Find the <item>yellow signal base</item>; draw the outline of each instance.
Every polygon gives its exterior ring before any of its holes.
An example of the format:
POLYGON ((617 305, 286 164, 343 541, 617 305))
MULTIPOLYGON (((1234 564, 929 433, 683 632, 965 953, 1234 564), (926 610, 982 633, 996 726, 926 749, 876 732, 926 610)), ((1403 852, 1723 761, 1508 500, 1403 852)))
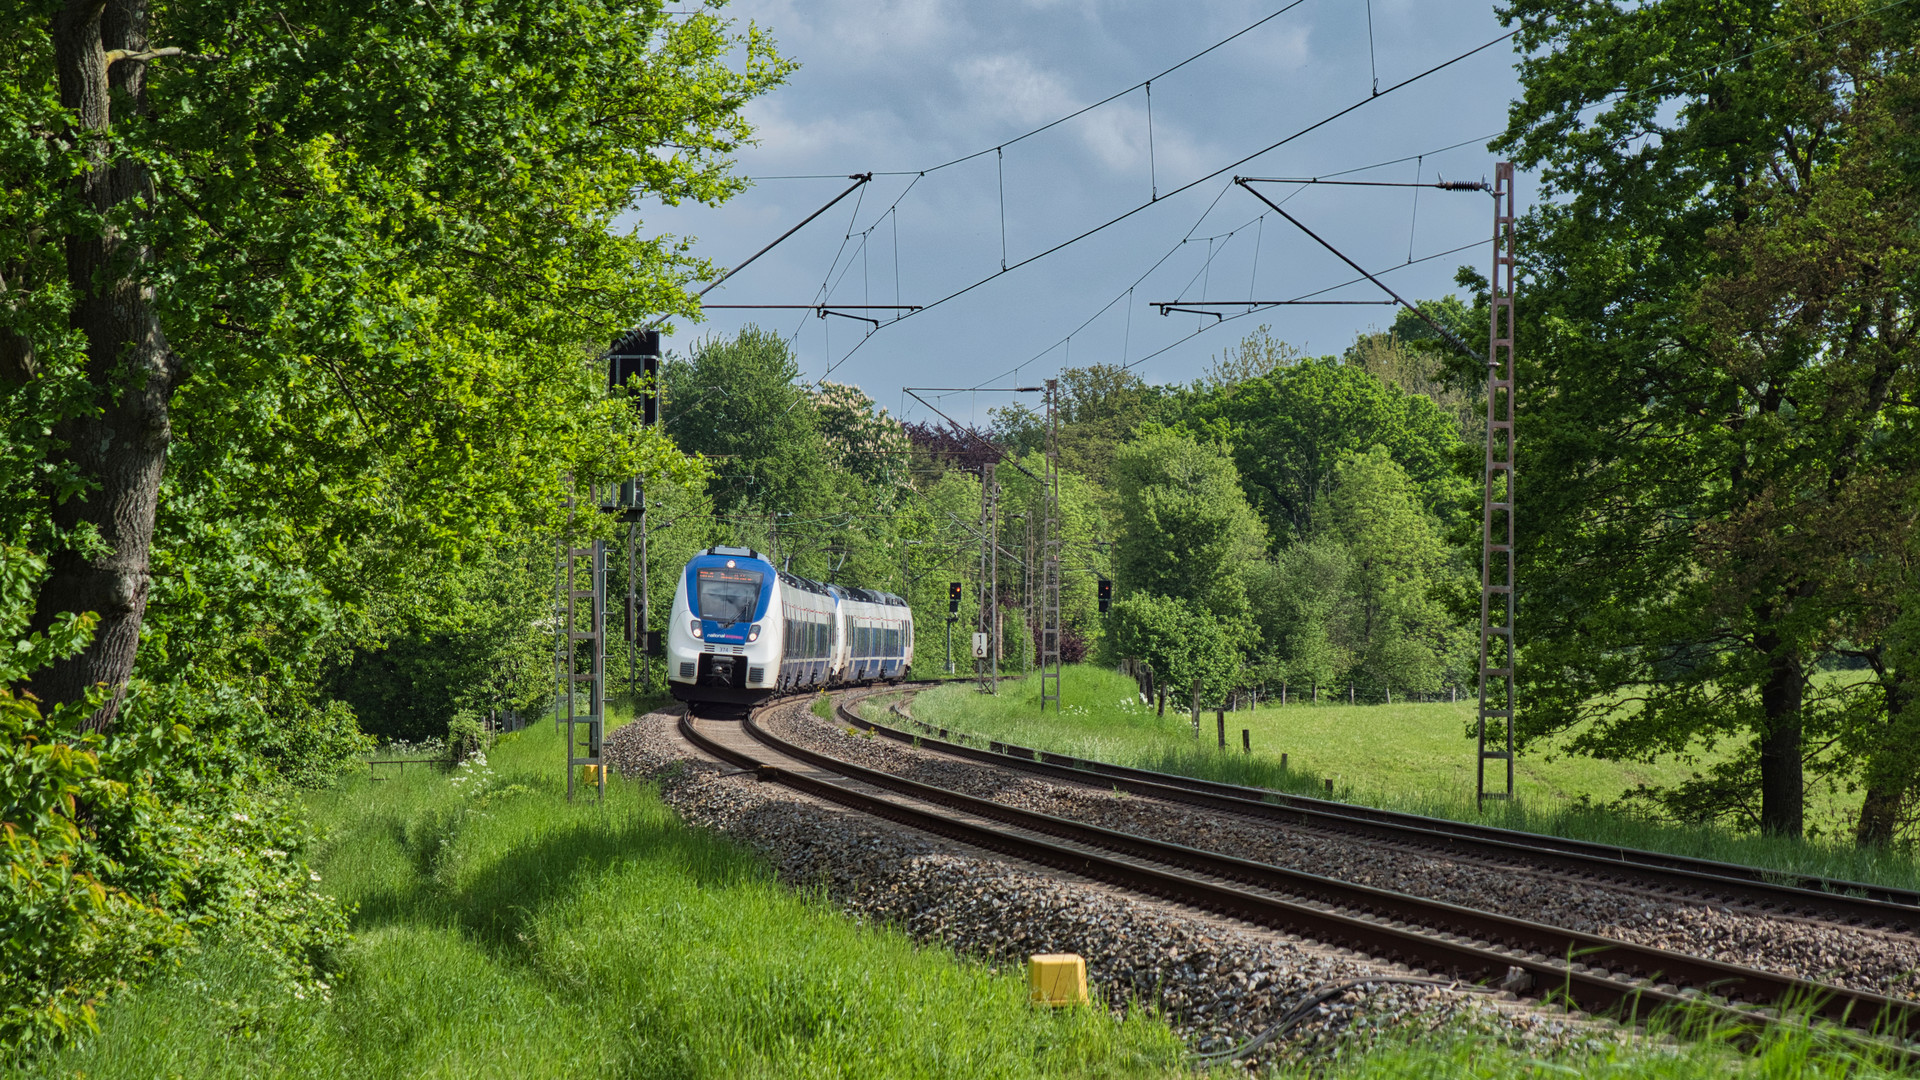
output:
POLYGON ((1057 1006, 1086 1004, 1089 998, 1085 959, 1078 954, 1035 954, 1030 956, 1028 968, 1030 988, 1030 1001, 1035 1004, 1057 1006))
POLYGON ((597 784, 599 781, 601 766, 595 765, 587 765, 583 767, 585 772, 584 778, 584 782, 590 784, 597 784))

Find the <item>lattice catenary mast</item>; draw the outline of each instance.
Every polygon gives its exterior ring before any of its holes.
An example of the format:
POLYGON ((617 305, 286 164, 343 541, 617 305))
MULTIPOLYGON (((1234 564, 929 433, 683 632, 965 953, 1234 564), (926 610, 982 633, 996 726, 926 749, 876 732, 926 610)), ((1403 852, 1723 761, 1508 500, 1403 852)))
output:
POLYGON ((572 801, 581 766, 593 766, 596 775, 595 798, 604 798, 605 778, 601 755, 605 702, 606 543, 598 539, 581 548, 572 537, 576 504, 569 478, 566 500, 569 534, 559 542, 559 617, 557 631, 557 724, 564 718, 567 753, 567 795, 572 801), (586 712, 580 712, 578 684, 587 683, 586 712), (584 734, 586 753, 580 753, 584 734))
POLYGON ((1483 482, 1483 529, 1482 594, 1478 675, 1479 703, 1477 727, 1477 805, 1488 799, 1512 799, 1514 778, 1515 562, 1514 392, 1515 388, 1514 343, 1515 332, 1514 173, 1511 162, 1498 162, 1495 167, 1493 255, 1490 288, 1490 332, 1487 365, 1487 416, 1483 482), (1505 761, 1505 792, 1488 792, 1484 770, 1489 759, 1505 761), (1497 720, 1505 749, 1487 750, 1489 720, 1497 720))
POLYGON ((1043 713, 1050 701, 1057 714, 1061 707, 1060 679, 1061 675, 1061 561, 1062 541, 1058 494, 1058 379, 1048 379, 1045 383, 1047 436, 1046 453, 1046 470, 1043 481, 1042 559, 1040 657, 1040 705, 1043 713))

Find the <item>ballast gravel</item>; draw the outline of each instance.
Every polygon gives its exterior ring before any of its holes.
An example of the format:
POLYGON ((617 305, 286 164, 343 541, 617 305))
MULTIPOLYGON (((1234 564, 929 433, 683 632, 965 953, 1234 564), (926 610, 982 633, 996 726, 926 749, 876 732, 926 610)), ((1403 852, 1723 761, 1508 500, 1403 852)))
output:
POLYGON ((1030 953, 1071 952, 1086 957, 1092 989, 1117 1014, 1142 1006, 1157 1010, 1202 1054, 1229 1050, 1261 1034, 1306 994, 1340 983, 1361 984, 1313 1010, 1305 1020, 1240 1063, 1248 1067, 1332 1057, 1362 1045, 1366 1035, 1381 1031, 1467 1031, 1541 1051, 1622 1038, 1621 1030, 1573 1016, 1498 999, 1486 993, 1364 980, 1407 977, 1412 973, 1391 964, 1210 916, 987 853, 850 811, 700 758, 674 732, 675 716, 655 712, 608 735, 603 753, 625 775, 657 781, 663 797, 689 824, 721 831, 764 855, 787 884, 819 889, 856 919, 894 926, 920 941, 936 941, 998 967, 1023 965, 1030 953))
POLYGON ((1609 882, 1577 880, 1523 867, 1252 818, 1085 785, 1058 782, 954 758, 861 733, 798 710, 783 710, 761 721, 775 735, 847 761, 1017 807, 1347 881, 1496 912, 1516 913, 1535 921, 1828 983, 1909 998, 1920 997, 1920 940, 1908 934, 1771 914, 1609 882))

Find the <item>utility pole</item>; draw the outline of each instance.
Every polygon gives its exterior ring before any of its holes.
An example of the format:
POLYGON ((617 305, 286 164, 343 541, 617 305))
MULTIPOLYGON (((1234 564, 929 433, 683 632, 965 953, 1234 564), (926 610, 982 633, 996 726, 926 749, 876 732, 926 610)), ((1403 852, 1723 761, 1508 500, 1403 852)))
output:
POLYGON ((1024 558, 1022 564, 1021 616, 1023 628, 1029 641, 1036 647, 1022 652, 1022 669, 1023 675, 1030 671, 1038 654, 1037 642, 1033 641, 1035 621, 1034 616, 1034 570, 1035 550, 1032 514, 1030 508, 1022 517, 1024 536, 1024 558))
MULTIPOLYGON (((605 707, 605 653, 606 541, 594 540, 582 548, 574 538, 575 502, 569 477, 567 500, 567 532, 560 542, 561 597, 563 606, 560 630, 561 678, 567 749, 567 797, 574 800, 579 767, 590 766, 596 775, 595 797, 604 798, 605 775, 601 755, 605 707), (580 712, 576 685, 587 682, 587 707, 585 713, 580 712), (579 646, 587 646, 586 672, 580 672, 579 646), (585 728, 585 754, 581 754, 581 728, 585 728)), ((599 491, 589 488, 594 503, 599 503, 599 491)))
POLYGON ((1058 379, 1048 379, 1045 383, 1046 420, 1047 429, 1046 468, 1042 484, 1043 520, 1041 532, 1042 556, 1040 656, 1040 706, 1043 713, 1051 701, 1057 714, 1061 708, 1061 560, 1063 541, 1058 496, 1058 379))
POLYGON ((1498 162, 1495 167, 1493 257, 1490 285, 1490 332, 1487 365, 1487 416, 1483 482, 1483 541, 1477 736, 1477 806, 1489 799, 1512 799, 1514 782, 1515 557, 1514 553, 1515 333, 1514 171, 1511 162, 1498 162), (1505 791, 1488 792, 1485 771, 1489 759, 1505 762, 1505 791), (1505 749, 1487 750, 1488 720, 1498 720, 1505 749))

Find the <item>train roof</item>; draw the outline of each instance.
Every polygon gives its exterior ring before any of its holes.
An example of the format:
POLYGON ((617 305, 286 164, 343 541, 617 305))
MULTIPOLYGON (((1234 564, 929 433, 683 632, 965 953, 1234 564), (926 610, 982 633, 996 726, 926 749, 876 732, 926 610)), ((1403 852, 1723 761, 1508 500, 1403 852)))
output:
POLYGON ((779 579, 785 586, 802 591, 825 596, 833 596, 829 586, 785 571, 779 571, 779 579))
POLYGON ((896 595, 882 591, 840 586, 835 586, 846 598, 877 605, 907 607, 907 602, 896 595))
POLYGON ((908 607, 907 602, 896 595, 882 591, 822 583, 793 574, 787 571, 779 571, 779 580, 787 587, 806 592, 884 606, 908 607))

